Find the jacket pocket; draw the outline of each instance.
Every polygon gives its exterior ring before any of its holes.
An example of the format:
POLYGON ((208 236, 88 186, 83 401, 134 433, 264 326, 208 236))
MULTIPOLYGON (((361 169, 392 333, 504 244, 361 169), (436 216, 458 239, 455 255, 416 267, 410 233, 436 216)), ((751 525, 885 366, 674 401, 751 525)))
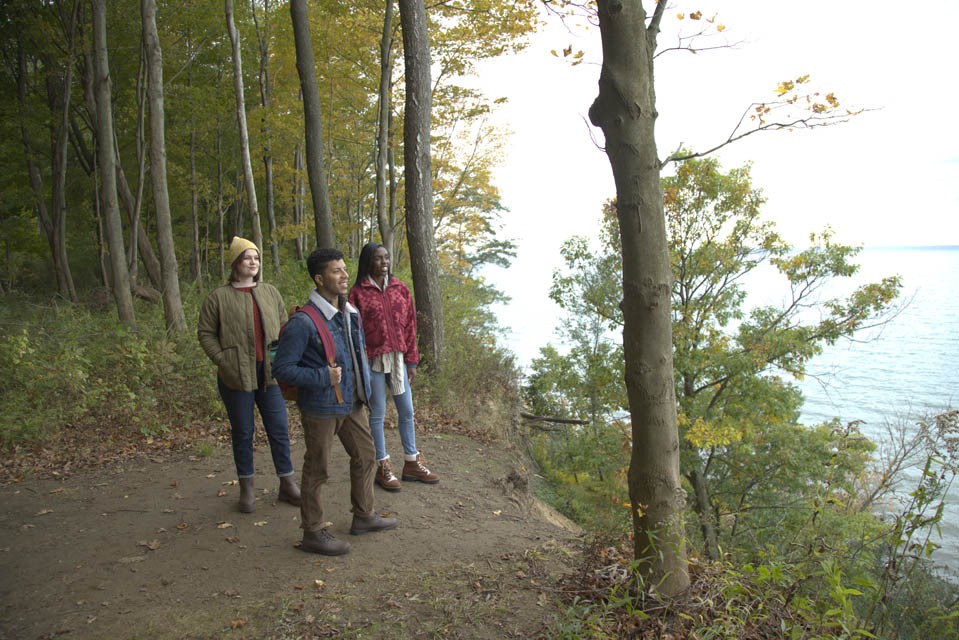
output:
POLYGON ((243 390, 243 386, 242 377, 240 373, 238 349, 236 346, 231 346, 224 349, 217 355, 216 360, 218 367, 218 374, 220 378, 227 387, 236 390, 243 390))

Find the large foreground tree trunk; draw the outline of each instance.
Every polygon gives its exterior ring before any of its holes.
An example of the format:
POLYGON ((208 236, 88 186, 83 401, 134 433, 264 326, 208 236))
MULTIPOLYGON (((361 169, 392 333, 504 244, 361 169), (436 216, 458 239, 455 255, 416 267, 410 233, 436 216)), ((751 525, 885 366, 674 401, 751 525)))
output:
POLYGON ((672 359, 671 302, 671 277, 660 174, 654 131, 656 114, 652 55, 665 0, 660 0, 647 28, 642 0, 598 0, 598 10, 603 49, 603 64, 599 82, 599 94, 589 111, 591 122, 604 130, 607 153, 614 177, 623 257, 623 294, 625 374, 632 424, 632 451, 628 481, 633 512, 634 552, 648 583, 667 596, 680 593, 689 586, 683 519, 685 495, 680 483, 680 455, 672 359))
POLYGON ((324 148, 321 111, 309 23, 307 0, 290 0, 290 6, 296 53, 296 65, 300 81, 304 108, 305 130, 305 152, 308 178, 310 186, 313 204, 317 246, 322 247, 334 247, 335 241, 323 156, 324 148))
POLYGON ((238 31, 235 26, 233 0, 225 0, 225 12, 228 31, 232 46, 235 96, 236 96, 237 112, 244 180, 250 211, 253 241, 262 254, 263 247, 256 193, 249 148, 249 140, 245 106, 243 82, 241 50, 238 31))
POLYGON ((106 0, 92 0, 94 32, 95 90, 97 117, 97 155, 101 177, 100 199, 112 270, 112 288, 117 305, 119 318, 122 323, 132 327, 136 325, 131 292, 131 286, 124 247, 123 231, 119 213, 112 119, 112 106, 106 32, 106 0))
POLYGON ((432 217, 432 178, 430 149, 431 107, 430 56, 426 16, 423 0, 398 0, 403 34, 406 90, 404 150, 405 156, 405 197, 407 220, 407 233, 416 303, 419 345, 429 368, 439 368, 442 364, 444 341, 442 299, 432 217))
POLYGON ((143 38, 147 61, 150 143, 150 171, 157 222, 158 245, 161 259, 162 287, 165 320, 168 331, 183 333, 187 328, 180 295, 177 263, 175 253, 167 180, 163 88, 162 54, 156 27, 156 0, 141 0, 143 38))

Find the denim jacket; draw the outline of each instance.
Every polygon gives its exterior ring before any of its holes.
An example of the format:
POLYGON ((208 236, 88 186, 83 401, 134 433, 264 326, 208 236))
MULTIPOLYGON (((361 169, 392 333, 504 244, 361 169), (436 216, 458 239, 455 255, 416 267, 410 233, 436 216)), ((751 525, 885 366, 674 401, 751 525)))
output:
POLYGON ((311 319, 304 313, 298 312, 291 317, 280 338, 273 364, 273 375, 281 382, 298 387, 297 404, 302 413, 321 416, 347 415, 353 411, 354 401, 357 396, 367 404, 371 393, 370 373, 362 324, 359 313, 351 304, 347 303, 344 312, 338 310, 315 292, 311 292, 309 303, 318 309, 333 337, 336 349, 335 363, 342 369, 340 388, 344 403, 338 403, 330 377, 328 362, 318 333, 311 319), (348 317, 352 351, 347 346, 347 326, 344 321, 344 315, 348 317), (354 361, 359 372, 361 388, 357 395, 354 361))

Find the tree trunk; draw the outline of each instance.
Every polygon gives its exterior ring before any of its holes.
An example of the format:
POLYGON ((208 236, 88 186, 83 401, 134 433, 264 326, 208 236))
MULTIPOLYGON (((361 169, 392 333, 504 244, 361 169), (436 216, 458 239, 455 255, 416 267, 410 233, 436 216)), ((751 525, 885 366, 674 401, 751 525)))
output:
POLYGON ((166 325, 168 332, 185 333, 187 327, 179 289, 178 268, 176 259, 167 181, 163 86, 162 54, 156 27, 156 0, 141 0, 143 39, 147 60, 150 143, 150 173, 157 219, 157 233, 161 262, 162 292, 166 325))
POLYGON ((241 50, 238 32, 234 23, 233 0, 225 0, 225 12, 228 31, 232 46, 234 81, 241 152, 241 158, 243 165, 244 181, 249 202, 253 241, 262 253, 263 247, 256 194, 249 147, 249 141, 245 107, 245 101, 243 84, 241 50))
POLYGON ((379 88, 379 110, 376 163, 376 216, 382 242, 389 254, 393 254, 394 235, 393 228, 387 216, 387 178, 386 174, 388 135, 391 107, 390 93, 393 66, 391 57, 392 41, 393 0, 387 0, 386 4, 383 29, 380 45, 380 68, 381 74, 379 88))
POLYGON ((712 561, 719 561, 719 555, 717 534, 713 516, 711 503, 706 485, 705 475, 702 469, 696 468, 686 475, 693 488, 694 494, 694 509, 698 517, 708 559, 712 561))
MULTIPOLYGON (((305 207, 305 183, 303 179, 303 174, 304 168, 302 147, 299 141, 294 149, 293 203, 293 207, 294 223, 298 229, 303 222, 305 207)), ((294 240, 297 261, 302 261, 304 257, 305 239, 305 235, 297 230, 294 240)))
POLYGON ((428 368, 437 369, 442 367, 444 342, 442 298, 432 219, 432 181, 430 147, 431 107, 430 54, 424 0, 398 0, 403 34, 406 90, 404 146, 405 170, 405 197, 407 224, 407 233, 416 303, 419 346, 428 368))
POLYGON ((224 231, 223 181, 222 148, 222 133, 218 120, 216 141, 217 149, 217 206, 218 226, 217 235, 219 247, 219 268, 221 281, 226 281, 225 262, 224 258, 226 250, 224 231))
POLYGON ((60 75, 52 71, 47 78, 47 95, 51 116, 56 118, 56 125, 51 127, 51 144, 52 148, 50 206, 48 211, 42 183, 42 173, 36 163, 36 152, 26 122, 26 83, 27 79, 26 58, 21 42, 17 39, 17 87, 20 112, 21 134, 38 220, 49 244, 59 296, 72 301, 78 301, 66 251, 66 190, 67 150, 69 135, 69 121, 73 68, 79 7, 78 0, 74 4, 67 36, 69 52, 67 61, 60 75))
MULTIPOLYGON (((190 129, 189 155, 191 180, 191 210, 192 226, 191 249, 191 274, 194 281, 200 280, 201 275, 201 251, 199 235, 199 189, 196 165, 196 127, 194 115, 195 109, 191 92, 190 129)), ((188 85, 192 90, 192 66, 188 74, 188 85)))
POLYGON ((335 243, 328 189, 323 156, 324 148, 321 111, 309 23, 307 0, 290 0, 290 6, 294 35, 296 53, 296 65, 301 85, 304 109, 306 147, 305 152, 308 177, 312 196, 317 244, 320 247, 333 247, 335 243))
MULTIPOLYGON (((261 30, 256 14, 255 0, 251 0, 251 8, 256 29, 260 53, 260 61, 259 82, 263 115, 261 122, 265 143, 263 159, 265 172, 266 202, 267 215, 271 238, 271 255, 274 273, 279 273, 280 267, 279 242, 277 236, 277 227, 274 208, 273 164, 271 131, 268 122, 269 112, 271 105, 271 85, 268 66, 269 56, 269 37, 266 26, 261 30)), ((264 0, 264 12, 268 17, 270 13, 270 0, 264 0)))
MULTIPOLYGON (((118 195, 124 206, 124 210, 132 229, 136 229, 137 239, 137 251, 153 287, 158 291, 162 288, 161 266, 143 225, 139 223, 140 212, 142 205, 142 195, 145 171, 144 153, 142 147, 138 147, 138 165, 139 171, 136 197, 132 191, 124 174, 117 144, 114 149, 117 178, 118 195)), ((94 69, 89 57, 84 55, 83 82, 86 107, 95 134, 97 126, 97 111, 94 87, 94 69)), ((143 143, 138 138, 138 144, 143 143)))
POLYGON ((97 114, 97 154, 101 177, 100 199, 112 270, 113 290, 117 305, 119 320, 130 327, 136 327, 129 274, 125 258, 123 232, 119 214, 112 119, 112 106, 106 34, 106 0, 92 0, 93 18, 95 74, 94 83, 97 114))
POLYGON ((678 430, 673 372, 670 306, 671 282, 659 164, 654 135, 656 113, 652 59, 660 16, 667 3, 659 2, 647 30, 642 0, 598 0, 598 11, 603 50, 603 63, 599 83, 599 94, 589 111, 591 122, 603 130, 616 188, 618 221, 622 240, 625 377, 632 423, 632 452, 628 480, 633 516, 634 552, 648 583, 667 596, 680 593, 689 586, 683 519, 685 496, 680 483, 678 430))

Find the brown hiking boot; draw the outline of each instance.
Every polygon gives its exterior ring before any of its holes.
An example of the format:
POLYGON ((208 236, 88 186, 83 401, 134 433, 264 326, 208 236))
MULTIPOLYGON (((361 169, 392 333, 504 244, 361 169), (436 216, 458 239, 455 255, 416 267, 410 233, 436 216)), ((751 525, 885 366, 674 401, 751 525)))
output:
POLYGON ((401 484, 392 471, 389 458, 387 458, 378 462, 375 478, 375 483, 380 485, 384 489, 390 491, 397 491, 401 490, 401 484))
POLYGON ((403 481, 418 481, 430 484, 434 484, 439 482, 439 477, 433 473, 425 466, 426 462, 421 453, 418 453, 414 461, 405 461, 401 476, 403 481))
POLYGON ((277 500, 299 507, 301 503, 301 493, 295 482, 294 475, 279 477, 280 483, 277 500))
POLYGON ((255 509, 254 480, 253 476, 248 478, 239 478, 240 495, 238 503, 239 511, 243 513, 252 513, 255 509))
POLYGON ((301 550, 308 552, 331 556, 342 555, 350 552, 352 547, 350 543, 338 540, 325 528, 314 532, 304 531, 300 547, 301 550))
POLYGON ((355 535, 359 535, 371 532, 391 530, 398 526, 398 522, 395 518, 387 517, 385 518, 376 513, 372 513, 368 515, 354 515, 352 520, 350 534, 355 535))

